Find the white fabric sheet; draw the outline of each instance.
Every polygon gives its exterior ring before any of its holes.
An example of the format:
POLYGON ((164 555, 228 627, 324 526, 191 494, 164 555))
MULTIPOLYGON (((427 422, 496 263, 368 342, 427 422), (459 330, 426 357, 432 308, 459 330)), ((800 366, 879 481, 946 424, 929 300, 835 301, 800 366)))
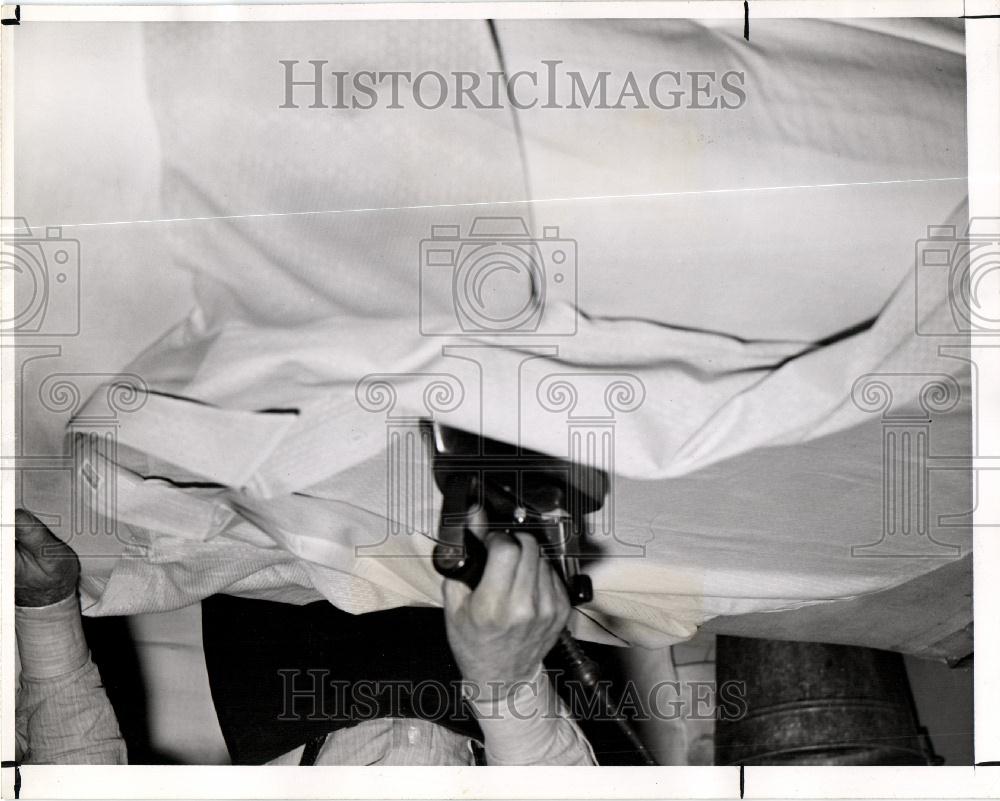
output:
MULTIPOLYGON (((89 577, 89 614, 114 614, 177 608, 220 590, 304 602, 321 596, 352 612, 440 600, 440 581, 427 561, 439 497, 429 486, 425 453, 414 450, 409 506, 395 507, 387 436, 411 433, 422 415, 561 456, 574 455, 574 431, 612 438, 614 447, 592 458, 615 474, 612 515, 596 537, 605 557, 588 566, 598 592, 590 613, 628 642, 656 645, 687 637, 706 617, 847 597, 901 583, 970 547, 968 528, 954 524, 945 534, 957 548, 936 559, 852 558, 850 546, 878 540, 881 528, 882 424, 851 397, 856 380, 870 373, 956 375, 963 400, 934 419, 935 442, 960 454, 967 435, 969 376, 964 361, 938 355, 938 338, 915 336, 914 243, 930 224, 961 223, 964 194, 964 72, 960 30, 931 20, 884 29, 810 21, 756 23, 748 45, 739 27, 676 22, 501 22, 497 29, 508 72, 557 57, 572 69, 744 71, 748 102, 737 110, 519 111, 525 166, 510 110, 283 110, 280 59, 330 58, 339 69, 496 70, 498 59, 484 22, 437 22, 150 27, 147 41, 149 90, 164 155, 164 217, 183 220, 170 225, 176 261, 194 273, 198 307, 130 368, 154 393, 121 420, 114 463, 103 467, 117 479, 117 522, 136 542, 110 575, 89 577), (524 216, 539 236, 548 225, 576 244, 575 292, 553 287, 536 336, 435 336, 454 327, 454 299, 446 283, 429 290, 419 253, 434 224, 461 226, 489 215, 524 216), (191 481, 223 484, 222 490, 177 485, 191 481), (855 326, 857 333, 817 345, 855 326)), ((931 486, 932 507, 958 516, 970 508, 968 477, 953 470, 931 486)), ((920 327, 946 328, 951 320, 945 286, 921 284, 920 327)), ((904 381, 893 408, 915 407, 919 387, 904 381)), ((580 616, 582 636, 609 637, 580 616)))

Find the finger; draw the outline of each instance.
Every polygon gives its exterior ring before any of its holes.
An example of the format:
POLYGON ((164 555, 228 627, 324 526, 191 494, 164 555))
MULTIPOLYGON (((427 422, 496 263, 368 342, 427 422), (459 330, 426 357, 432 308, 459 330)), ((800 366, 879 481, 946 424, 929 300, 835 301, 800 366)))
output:
POLYGON ((552 567, 546 559, 542 559, 537 571, 536 584, 536 590, 538 601, 538 611, 541 616, 553 614, 556 603, 556 597, 553 587, 552 577, 555 572, 552 567))
POLYGON ((569 616, 571 608, 567 591, 563 580, 555 569, 546 564, 545 569, 547 576, 542 580, 547 581, 547 599, 551 606, 554 625, 561 629, 569 616))
POLYGON ((501 532, 493 532, 487 539, 488 556, 482 578, 476 592, 482 597, 494 597, 499 600, 508 596, 511 590, 518 565, 521 550, 517 540, 501 532))
POLYGON ((18 544, 15 550, 15 582, 20 582, 28 570, 33 569, 38 569, 38 563, 33 554, 18 544))
POLYGON ((16 542, 33 554, 39 554, 44 546, 51 545, 60 540, 36 517, 32 513, 18 508, 15 512, 15 538, 16 542))
POLYGON ((538 568, 537 590, 538 594, 538 614, 551 616, 555 614, 556 604, 559 597, 556 593, 556 583, 562 583, 554 568, 544 558, 538 568))
POLYGON ((538 600, 538 584, 540 565, 539 545, 535 537, 529 534, 519 532, 515 535, 520 547, 520 555, 512 586, 512 593, 518 598, 538 600))
POLYGON ((482 505, 478 504, 467 510, 466 518, 466 527, 481 539, 485 538, 488 532, 488 525, 489 521, 485 509, 482 505))
POLYGON ((444 609, 450 613, 456 612, 463 604, 471 591, 465 584, 459 581, 450 579, 444 579, 442 589, 444 609))

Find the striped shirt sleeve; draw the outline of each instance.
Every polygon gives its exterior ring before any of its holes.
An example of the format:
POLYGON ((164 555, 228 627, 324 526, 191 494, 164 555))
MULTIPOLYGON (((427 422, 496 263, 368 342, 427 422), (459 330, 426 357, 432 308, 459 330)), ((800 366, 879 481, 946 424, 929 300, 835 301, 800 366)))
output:
POLYGON ((590 744, 551 685, 548 677, 540 665, 533 678, 515 686, 509 694, 499 700, 492 699, 489 691, 477 699, 470 699, 483 733, 487 765, 528 766, 573 766, 596 765, 596 759, 590 744))
POLYGON ((42 607, 15 607, 15 627, 21 671, 16 707, 17 728, 23 751, 22 759, 26 763, 43 764, 127 764, 127 753, 116 718, 86 644, 82 628, 78 598, 74 595, 55 604, 42 607))

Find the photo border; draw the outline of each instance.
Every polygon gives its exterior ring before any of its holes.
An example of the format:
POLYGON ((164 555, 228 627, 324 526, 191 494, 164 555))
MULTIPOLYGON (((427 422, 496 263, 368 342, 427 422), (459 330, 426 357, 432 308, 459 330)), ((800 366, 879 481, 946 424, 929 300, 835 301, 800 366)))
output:
MULTIPOLYGON (((975 637, 975 767, 863 768, 739 768, 731 767, 599 768, 339 768, 315 767, 300 771, 279 767, 135 766, 120 767, 20 766, 22 798, 466 798, 680 798, 775 797, 806 798, 885 798, 1000 797, 1000 641, 995 622, 1000 620, 1000 542, 985 521, 1000 519, 1000 470, 982 470, 980 502, 974 514, 974 619, 981 621, 975 637)), ((400 19, 674 18, 727 19, 753 19, 839 18, 965 17, 968 129, 969 217, 1000 217, 1000 3, 994 0, 753 0, 749 3, 704 0, 595 2, 341 3, 325 5, 20 5, 20 22, 238 21, 400 19)), ((1000 345, 973 347, 979 382, 974 418, 986 453, 1000 453, 1000 345)), ((13 453, 14 353, 10 346, 0 347, 2 420, 0 443, 3 453, 13 453)), ((5 580, 2 585, 0 664, 4 678, 14 676, 13 581, 5 580)), ((13 204, 11 147, 13 124, 10 112, 3 114, 0 138, 1 217, 13 204)), ((13 758, 14 685, 3 680, 0 743, 5 761, 13 758)), ((0 101, 10 109, 13 24, 0 30, 0 101)), ((13 522, 14 471, 0 471, 0 505, 5 526, 13 522)), ((4 578, 12 575, 13 539, 3 538, 0 556, 4 578)), ((2 769, 2 798, 13 798, 14 768, 2 769)), ((13 307, 8 275, 4 275, 0 295, 5 318, 13 307)), ((2 19, 15 18, 15 6, 2 6, 2 19)), ((993 314, 1000 319, 1000 296, 993 314)))

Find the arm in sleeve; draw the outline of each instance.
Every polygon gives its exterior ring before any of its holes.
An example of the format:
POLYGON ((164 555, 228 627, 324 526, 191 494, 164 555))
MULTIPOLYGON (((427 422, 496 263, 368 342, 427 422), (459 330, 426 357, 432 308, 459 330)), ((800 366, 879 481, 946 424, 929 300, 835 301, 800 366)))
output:
POLYGON ((540 666, 533 679, 519 684, 502 700, 494 701, 477 698, 470 700, 484 735, 487 766, 509 765, 529 766, 536 765, 563 766, 596 765, 596 760, 591 746, 555 691, 540 666))
POLYGON ((40 764, 124 764, 128 761, 125 745, 120 734, 116 717, 105 692, 97 668, 92 661, 83 633, 78 598, 74 595, 47 607, 15 607, 15 625, 21 673, 16 706, 17 727, 23 738, 24 762, 40 764))

